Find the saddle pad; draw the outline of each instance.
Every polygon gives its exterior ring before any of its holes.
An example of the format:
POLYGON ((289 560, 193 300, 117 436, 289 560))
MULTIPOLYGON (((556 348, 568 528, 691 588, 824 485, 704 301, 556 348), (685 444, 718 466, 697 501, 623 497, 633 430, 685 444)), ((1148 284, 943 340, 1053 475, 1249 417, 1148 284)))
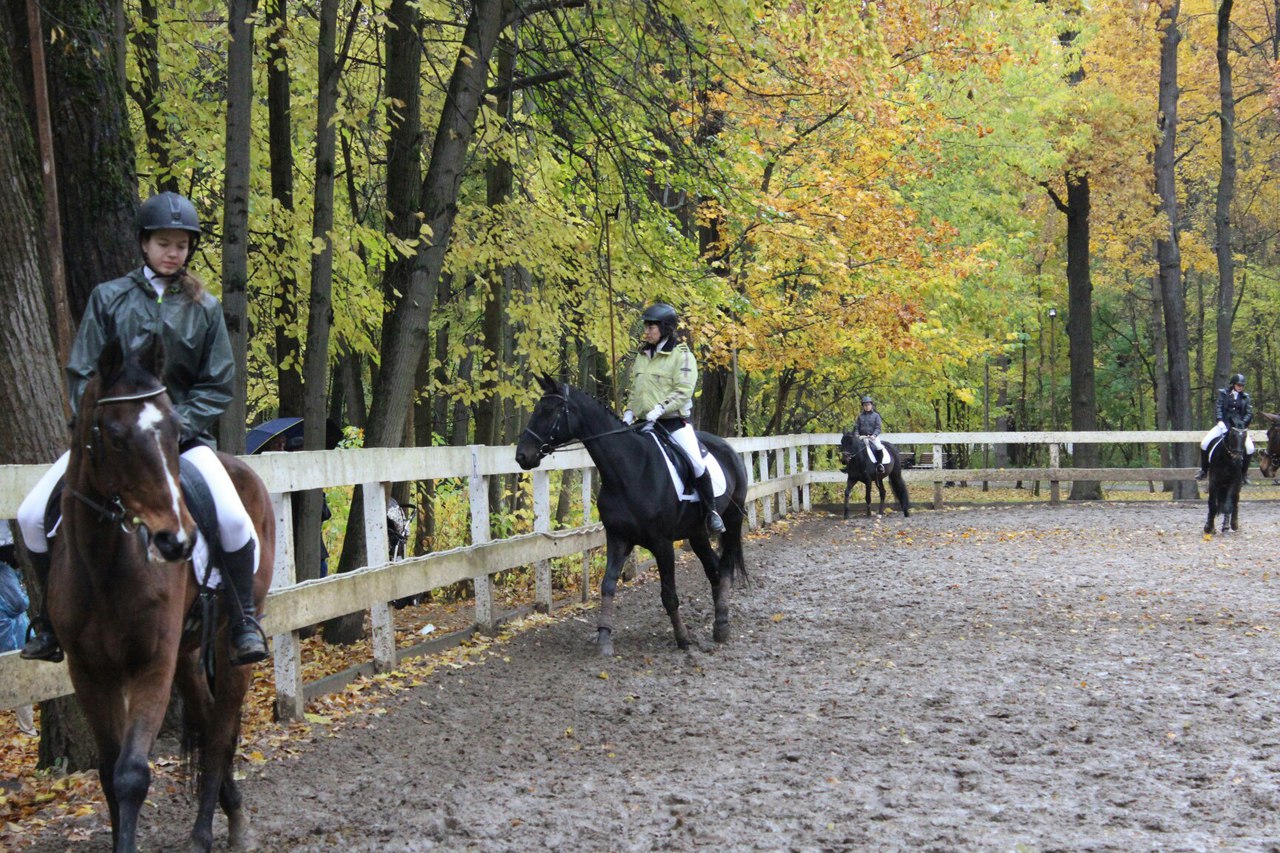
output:
MULTIPOLYGON (((670 457, 657 437, 651 433, 650 436, 659 447, 678 497, 680 501, 695 502, 699 500, 696 490, 692 490, 686 493, 685 485, 681 479, 670 457)), ((713 495, 717 498, 725 494, 727 486, 724 472, 717 458, 712 453, 707 453, 703 458, 706 468, 710 472, 713 489, 713 495)))

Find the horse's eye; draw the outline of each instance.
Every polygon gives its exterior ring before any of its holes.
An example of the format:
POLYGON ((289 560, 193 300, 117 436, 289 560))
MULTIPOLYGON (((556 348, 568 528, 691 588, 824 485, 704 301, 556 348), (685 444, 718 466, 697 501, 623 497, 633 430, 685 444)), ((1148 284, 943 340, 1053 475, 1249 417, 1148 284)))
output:
POLYGON ((110 447, 115 450, 124 450, 128 444, 129 432, 127 428, 120 424, 116 423, 111 423, 106 426, 105 431, 107 441, 110 447))

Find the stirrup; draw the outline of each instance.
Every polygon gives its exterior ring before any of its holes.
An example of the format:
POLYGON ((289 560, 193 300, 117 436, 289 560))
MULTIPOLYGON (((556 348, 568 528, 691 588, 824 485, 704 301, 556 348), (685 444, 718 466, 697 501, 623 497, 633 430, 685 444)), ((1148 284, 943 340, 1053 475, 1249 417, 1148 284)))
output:
POLYGON ((242 666, 256 663, 266 659, 268 655, 265 634, 257 620, 251 617, 245 617, 229 626, 229 660, 232 666, 242 666))
POLYGON ((712 509, 707 511, 706 520, 706 525, 709 531, 716 533, 724 533, 726 529, 721 516, 716 510, 712 509))
POLYGON ((64 658, 64 653, 49 621, 42 616, 31 622, 28 628, 26 641, 20 652, 20 658, 27 660, 37 660, 55 663, 61 662, 64 658))
POLYGON ((1207 475, 1207 471, 1204 469, 1200 469, 1194 477, 1195 480, 1199 481, 1205 479, 1207 475))

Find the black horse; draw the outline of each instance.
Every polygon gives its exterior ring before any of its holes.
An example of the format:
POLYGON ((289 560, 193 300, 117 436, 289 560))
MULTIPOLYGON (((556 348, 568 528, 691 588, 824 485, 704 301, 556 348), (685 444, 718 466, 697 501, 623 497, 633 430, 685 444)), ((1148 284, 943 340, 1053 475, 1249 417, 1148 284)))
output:
POLYGON ((679 500, 662 451, 648 430, 662 427, 628 427, 604 405, 583 392, 545 376, 540 379, 543 392, 516 447, 516 461, 525 470, 535 469, 543 457, 573 440, 581 440, 598 469, 601 479, 597 505, 606 534, 607 563, 601 589, 602 600, 598 624, 597 640, 601 656, 613 656, 612 633, 616 585, 625 560, 637 544, 653 553, 659 570, 662 602, 672 622, 678 647, 688 649, 690 636, 680 617, 675 576, 674 540, 687 539, 701 562, 712 589, 715 614, 713 637, 718 643, 729 639, 729 590, 736 571, 747 577, 742 548, 742 529, 747 489, 746 469, 738 454, 721 438, 699 431, 698 438, 724 469, 728 488, 717 504, 725 525, 719 556, 711 544, 701 503, 679 500))
POLYGON ((1247 435, 1247 429, 1232 427, 1210 447, 1208 474, 1208 514, 1203 533, 1215 534, 1215 521, 1218 514, 1222 515, 1222 532, 1238 530, 1239 495, 1243 478, 1243 464, 1247 435))
POLYGON ((847 474, 847 482, 844 494, 844 518, 849 518, 849 497, 855 483, 862 482, 865 486, 866 516, 871 516, 871 486, 873 481, 879 491, 879 514, 884 515, 886 493, 884 485, 885 478, 889 479, 892 489, 905 517, 910 517, 909 495, 902 474, 902 459, 895 446, 888 442, 882 442, 885 451, 884 472, 880 473, 867 453, 868 438, 844 432, 841 441, 841 459, 847 474))

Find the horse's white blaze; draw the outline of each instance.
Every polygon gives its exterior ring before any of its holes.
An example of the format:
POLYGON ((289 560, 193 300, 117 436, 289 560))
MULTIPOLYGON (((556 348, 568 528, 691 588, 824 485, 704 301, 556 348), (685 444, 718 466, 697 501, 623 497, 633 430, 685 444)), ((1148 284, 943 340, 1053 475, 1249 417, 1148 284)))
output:
MULTIPOLYGON (((140 431, 151 431, 161 457, 165 459, 163 444, 159 425, 164 421, 164 413, 153 403, 147 402, 140 411, 137 424, 140 431)), ((170 470, 166 459, 165 466, 165 478, 169 489, 172 508, 175 520, 180 520, 182 495, 179 481, 174 472, 170 470)), ((181 524, 176 524, 178 540, 182 542, 186 540, 186 533, 181 524)))

